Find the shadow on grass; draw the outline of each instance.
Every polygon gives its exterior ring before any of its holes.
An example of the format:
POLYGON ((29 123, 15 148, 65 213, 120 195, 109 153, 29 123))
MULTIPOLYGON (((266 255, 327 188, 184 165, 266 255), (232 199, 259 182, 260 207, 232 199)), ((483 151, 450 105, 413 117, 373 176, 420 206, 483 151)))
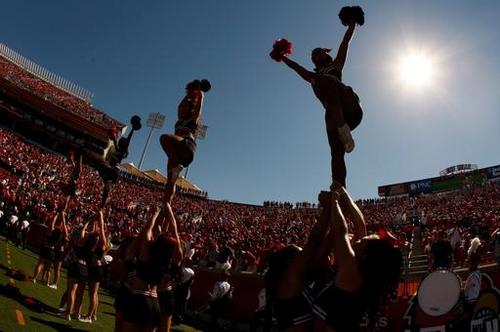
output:
POLYGON ((34 298, 29 297, 25 296, 20 292, 19 288, 11 285, 0 285, 0 296, 4 296, 18 302, 19 304, 23 306, 27 309, 34 312, 41 313, 45 312, 48 313, 55 314, 57 313, 56 309, 34 298))
POLYGON ((114 317, 117 315, 113 312, 102 312, 103 314, 108 315, 114 317))
POLYGON ((85 331, 86 332, 87 330, 80 329, 72 327, 68 325, 58 322, 50 321, 46 320, 36 317, 30 317, 31 320, 38 323, 45 325, 52 328, 57 331, 72 332, 81 332, 85 331))
MULTIPOLYGON (((108 305, 112 307, 114 307, 114 303, 109 302, 104 300, 99 300, 99 303, 102 304, 108 305)), ((103 294, 105 296, 109 296, 111 295, 103 294)))

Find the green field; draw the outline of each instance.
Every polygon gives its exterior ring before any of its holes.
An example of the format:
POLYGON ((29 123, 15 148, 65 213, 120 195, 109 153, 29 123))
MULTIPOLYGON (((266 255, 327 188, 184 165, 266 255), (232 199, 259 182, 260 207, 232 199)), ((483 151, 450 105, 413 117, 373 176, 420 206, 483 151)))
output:
MULTIPOLYGON (((57 290, 52 289, 44 285, 10 279, 7 274, 9 268, 23 271, 28 275, 32 275, 37 257, 35 253, 18 248, 10 242, 8 244, 4 238, 0 236, 0 331, 35 331, 39 332, 48 331, 113 331, 114 325, 114 299, 101 290, 97 321, 90 324, 77 321, 78 320, 68 321, 49 311, 58 307, 60 299, 66 288, 66 272, 64 268, 57 290), (41 313, 31 310, 18 297, 6 294, 6 286, 13 282, 14 287, 18 287, 23 297, 32 297, 49 307, 48 311, 41 313)), ((88 293, 86 289, 82 310, 82 314, 86 314, 88 306, 88 293)), ((173 331, 197 331, 187 326, 183 325, 174 327, 173 331)))

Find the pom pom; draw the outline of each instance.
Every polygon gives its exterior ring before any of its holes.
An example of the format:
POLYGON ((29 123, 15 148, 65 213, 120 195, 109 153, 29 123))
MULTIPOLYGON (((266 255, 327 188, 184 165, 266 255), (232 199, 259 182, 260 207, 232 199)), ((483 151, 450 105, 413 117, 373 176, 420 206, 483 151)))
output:
POLYGON ((341 21, 341 23, 345 26, 347 26, 352 23, 355 23, 361 26, 364 24, 364 13, 361 7, 359 6, 346 6, 341 9, 339 13, 339 17, 341 21))
POLYGON ((141 119, 139 116, 135 115, 131 118, 130 122, 131 120, 132 129, 135 130, 140 130, 142 128, 141 119))
POLYGON ((352 9, 352 15, 354 22, 360 26, 364 25, 365 21, 364 14, 364 12, 360 6, 353 6, 352 9))
POLYGON ((292 52, 292 43, 287 40, 288 39, 282 38, 277 40, 273 43, 273 48, 269 55, 274 60, 278 62, 281 62, 284 57, 288 57, 292 52))
POLYGON ((383 228, 381 228, 378 230, 378 234, 380 239, 385 241, 394 246, 398 240, 394 235, 387 230, 383 228))
POLYGON ((211 85, 209 81, 205 79, 201 80, 201 81, 197 79, 190 82, 186 85, 186 90, 191 91, 193 91, 200 90, 204 92, 208 92, 211 88, 211 85))
POLYGON ((204 79, 202 79, 200 85, 200 87, 203 92, 207 92, 211 90, 211 84, 208 80, 204 79))

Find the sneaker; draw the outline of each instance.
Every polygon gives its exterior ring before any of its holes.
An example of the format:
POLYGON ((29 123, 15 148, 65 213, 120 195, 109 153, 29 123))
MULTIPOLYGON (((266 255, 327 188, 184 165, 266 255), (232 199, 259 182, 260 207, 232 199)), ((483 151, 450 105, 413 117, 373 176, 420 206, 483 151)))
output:
POLYGON ((72 319, 71 315, 65 315, 66 319, 66 320, 71 321, 72 319))
POLYGON ((351 133, 349 126, 346 124, 342 125, 344 126, 338 128, 339 135, 342 142, 344 146, 346 152, 349 153, 353 151, 355 144, 353 139, 351 133))
POLYGON ((55 284, 49 284, 48 287, 52 289, 57 290, 57 285, 55 284))
POLYGON ((80 322, 87 323, 92 323, 92 319, 91 318, 87 316, 88 317, 80 317, 79 315, 78 319, 80 322))
POLYGON ((32 280, 33 284, 36 284, 38 282, 36 281, 38 280, 34 279, 32 280))
POLYGON ((57 310, 57 312, 62 313, 63 313, 67 310, 66 309, 65 307, 59 307, 57 310))

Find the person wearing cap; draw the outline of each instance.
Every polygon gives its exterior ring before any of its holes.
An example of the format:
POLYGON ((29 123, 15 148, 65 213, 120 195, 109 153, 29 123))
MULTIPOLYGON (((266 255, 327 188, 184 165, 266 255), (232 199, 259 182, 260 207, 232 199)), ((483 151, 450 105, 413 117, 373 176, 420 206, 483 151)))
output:
POLYGON ((342 73, 347 57, 349 44, 353 36, 356 24, 353 20, 348 26, 338 50, 335 59, 330 56, 331 49, 325 48, 314 48, 311 54, 311 59, 315 66, 314 71, 309 71, 297 63, 286 56, 281 56, 281 60, 289 67, 305 80, 310 83, 315 94, 322 104, 325 109, 325 118, 328 140, 331 151, 331 164, 333 180, 345 186, 347 172, 344 158, 345 152, 349 153, 353 151, 355 143, 350 132, 360 124, 363 113, 359 102, 359 98, 352 88, 346 85, 342 81, 342 73))

